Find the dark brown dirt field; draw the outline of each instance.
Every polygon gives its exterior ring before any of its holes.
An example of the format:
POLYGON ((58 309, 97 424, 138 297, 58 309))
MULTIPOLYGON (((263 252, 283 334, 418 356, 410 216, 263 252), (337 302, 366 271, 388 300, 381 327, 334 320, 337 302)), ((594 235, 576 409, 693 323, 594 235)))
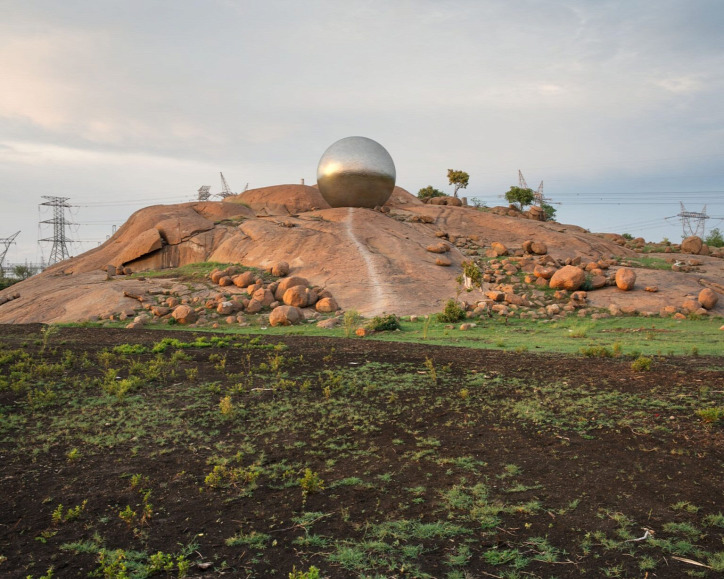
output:
POLYGON ((316 567, 322 577, 720 577, 724 564, 724 419, 709 410, 724 407, 724 364, 721 358, 655 357, 649 371, 634 371, 630 359, 518 353, 332 338, 220 336, 173 331, 84 328, 60 328, 44 335, 41 325, 0 326, 0 577, 284 577, 316 567))

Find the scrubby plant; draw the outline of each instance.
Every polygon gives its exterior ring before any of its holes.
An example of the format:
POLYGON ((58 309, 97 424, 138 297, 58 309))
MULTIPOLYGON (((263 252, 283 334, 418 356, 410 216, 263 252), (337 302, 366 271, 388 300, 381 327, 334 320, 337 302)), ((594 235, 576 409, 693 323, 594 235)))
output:
POLYGON ((437 314, 438 321, 445 323, 454 323, 463 320, 465 317, 465 311, 456 300, 450 298, 447 302, 442 312, 437 314))
POLYGON ((639 356, 638 358, 631 363, 631 369, 634 371, 646 371, 650 370, 652 362, 651 358, 643 356, 639 356))
POLYGON ((360 324, 361 318, 360 314, 355 310, 349 310, 344 313, 343 320, 344 329, 346 338, 350 338, 360 324))
POLYGON ((400 320, 395 314, 388 314, 387 315, 377 316, 373 317, 368 324, 368 328, 373 331, 393 331, 401 329, 400 320))
POLYGON ((697 414, 704 422, 708 423, 713 424, 724 421, 724 406, 697 410, 697 414))
POLYGON ((289 579, 320 579, 320 572, 318 568, 314 566, 311 566, 308 571, 304 572, 300 570, 298 571, 295 566, 292 571, 288 574, 289 579))

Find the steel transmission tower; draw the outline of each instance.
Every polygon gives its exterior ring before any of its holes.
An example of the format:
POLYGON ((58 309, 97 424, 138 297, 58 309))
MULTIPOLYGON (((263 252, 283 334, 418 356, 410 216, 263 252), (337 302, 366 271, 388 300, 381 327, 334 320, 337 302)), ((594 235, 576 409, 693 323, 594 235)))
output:
POLYGON ((210 197, 211 196, 210 191, 211 186, 201 186, 198 191, 198 201, 208 201, 210 197))
POLYGON ((710 218, 706 212, 706 206, 705 204, 701 212, 687 211, 682 201, 680 202, 681 212, 677 215, 681 220, 683 233, 683 237, 696 236, 703 238, 705 231, 705 221, 710 218))
POLYGON ((222 189, 221 193, 218 194, 219 197, 224 198, 231 196, 235 195, 234 194, 231 190, 225 178, 221 172, 220 173, 221 181, 222 185, 222 189))
POLYGON ((71 240, 66 234, 66 227, 72 223, 65 219, 65 210, 72 206, 66 203, 70 198, 53 196, 41 196, 48 201, 40 204, 42 206, 48 206, 53 208, 53 218, 48 220, 42 221, 40 223, 53 225, 53 238, 40 239, 41 242, 52 242, 52 246, 50 255, 48 265, 52 265, 70 257, 69 251, 67 246, 71 240))
POLYGON ((0 239, 0 245, 4 245, 4 249, 0 248, 0 278, 5 276, 4 275, 3 263, 10 246, 14 243, 15 238, 19 235, 20 231, 19 231, 7 238, 0 239))

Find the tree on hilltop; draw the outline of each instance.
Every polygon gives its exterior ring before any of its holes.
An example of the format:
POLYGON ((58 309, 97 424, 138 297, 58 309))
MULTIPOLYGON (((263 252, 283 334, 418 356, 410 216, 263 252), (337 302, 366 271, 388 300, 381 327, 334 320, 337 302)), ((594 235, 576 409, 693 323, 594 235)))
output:
POLYGON ((532 204, 535 198, 535 194, 533 190, 529 188, 524 188, 515 186, 511 186, 510 190, 505 193, 505 197, 508 202, 512 204, 517 203, 521 211, 522 211, 525 206, 532 204))
POLYGON ((424 201, 431 198, 438 197, 446 196, 445 193, 431 186, 429 186, 420 189, 417 196, 420 200, 424 201))
POLYGON ((454 197, 458 198, 458 190, 467 188, 469 180, 469 174, 463 171, 458 170, 448 169, 448 179, 450 185, 454 186, 454 197))

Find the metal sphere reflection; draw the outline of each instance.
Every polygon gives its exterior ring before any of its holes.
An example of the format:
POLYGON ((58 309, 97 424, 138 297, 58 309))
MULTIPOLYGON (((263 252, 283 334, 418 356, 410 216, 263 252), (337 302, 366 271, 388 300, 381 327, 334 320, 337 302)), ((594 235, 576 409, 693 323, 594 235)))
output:
POLYGON ((355 136, 341 139, 330 146, 323 154, 318 164, 317 179, 319 190, 324 199, 333 207, 343 207, 347 206, 372 208, 383 205, 388 200, 395 186, 396 173, 394 163, 387 150, 374 140, 364 137, 355 136))

